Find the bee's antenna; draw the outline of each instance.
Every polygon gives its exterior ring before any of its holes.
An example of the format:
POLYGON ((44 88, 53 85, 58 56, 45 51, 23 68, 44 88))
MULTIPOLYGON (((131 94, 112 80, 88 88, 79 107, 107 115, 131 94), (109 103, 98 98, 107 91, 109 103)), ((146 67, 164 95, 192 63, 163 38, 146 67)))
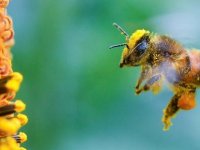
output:
POLYGON ((124 31, 125 30, 121 28, 123 27, 120 27, 117 23, 113 23, 113 27, 114 25, 121 33, 122 34, 126 36, 126 39, 130 38, 129 37, 129 35, 124 31))
POLYGON ((123 44, 118 44, 110 46, 109 49, 115 48, 118 47, 125 46, 129 49, 128 45, 126 44, 128 43, 121 43, 123 44))

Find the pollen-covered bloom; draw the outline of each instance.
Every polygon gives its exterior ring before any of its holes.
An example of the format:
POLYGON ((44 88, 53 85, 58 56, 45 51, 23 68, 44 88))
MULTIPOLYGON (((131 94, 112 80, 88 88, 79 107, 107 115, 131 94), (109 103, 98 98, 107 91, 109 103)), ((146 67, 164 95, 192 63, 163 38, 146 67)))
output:
POLYGON ((16 72, 13 72, 11 59, 12 59, 11 53, 10 50, 14 43, 14 35, 13 26, 11 18, 7 15, 7 11, 6 8, 9 3, 9 0, 0 0, 0 150, 25 150, 24 148, 20 147, 20 144, 26 141, 27 137, 25 133, 19 132, 19 129, 27 123, 28 119, 26 115, 20 113, 25 109, 25 104, 20 100, 14 100, 16 93, 18 90, 22 81, 23 77, 20 73, 16 72))

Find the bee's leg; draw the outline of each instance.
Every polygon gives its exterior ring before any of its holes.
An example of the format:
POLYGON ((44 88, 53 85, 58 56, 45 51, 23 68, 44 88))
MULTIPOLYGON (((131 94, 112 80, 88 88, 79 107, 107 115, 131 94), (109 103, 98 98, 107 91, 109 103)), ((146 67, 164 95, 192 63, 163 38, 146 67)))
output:
POLYGON ((150 89, 150 88, 154 83, 159 81, 161 78, 161 74, 156 74, 158 75, 155 75, 148 80, 144 86, 140 89, 136 89, 136 94, 140 94, 142 91, 146 91, 150 89))
POLYGON ((150 70, 148 66, 144 66, 143 65, 141 74, 138 80, 135 88, 135 92, 137 93, 137 92, 140 88, 141 83, 148 78, 150 73, 149 74, 150 71, 148 70, 150 70))
POLYGON ((163 130, 165 130, 165 131, 169 129, 169 128, 172 124, 171 122, 171 118, 175 116, 175 115, 179 109, 178 104, 178 102, 181 96, 179 94, 175 94, 172 98, 167 106, 163 111, 164 115, 163 113, 162 122, 164 123, 164 127, 163 130))

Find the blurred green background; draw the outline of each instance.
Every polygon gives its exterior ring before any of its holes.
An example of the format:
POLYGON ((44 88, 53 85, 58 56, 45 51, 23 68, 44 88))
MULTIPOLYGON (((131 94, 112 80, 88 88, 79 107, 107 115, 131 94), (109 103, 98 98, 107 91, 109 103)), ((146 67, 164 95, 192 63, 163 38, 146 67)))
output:
MULTIPOLYGON (((121 69, 118 67, 121 54, 121 48, 108 50, 109 45, 121 43, 125 41, 124 37, 112 26, 112 22, 118 22, 129 34, 139 28, 144 28, 152 31, 156 33, 167 34, 182 42, 186 47, 199 47, 200 31, 199 26, 200 22, 199 15, 200 17, 199 0, 178 0, 180 1, 167 0, 163 1, 159 0, 121 0, 117 1, 113 0, 41 0, 14 0, 10 2, 8 10, 14 21, 16 43, 12 50, 14 56, 13 63, 14 70, 21 72, 24 76, 24 80, 21 88, 17 96, 27 104, 27 108, 25 112, 29 118, 29 123, 20 131, 25 131, 28 135, 28 141, 23 145, 30 150, 148 150, 196 150, 200 149, 200 145, 199 141, 200 135, 200 106, 193 110, 179 113, 177 117, 173 120, 174 126, 167 132, 162 131, 163 126, 161 120, 163 109, 167 104, 172 95, 171 91, 166 87, 156 96, 149 92, 136 96, 133 92, 133 88, 139 75, 139 68, 125 68, 121 69)), ((199 92, 196 99, 200 99, 199 92)))

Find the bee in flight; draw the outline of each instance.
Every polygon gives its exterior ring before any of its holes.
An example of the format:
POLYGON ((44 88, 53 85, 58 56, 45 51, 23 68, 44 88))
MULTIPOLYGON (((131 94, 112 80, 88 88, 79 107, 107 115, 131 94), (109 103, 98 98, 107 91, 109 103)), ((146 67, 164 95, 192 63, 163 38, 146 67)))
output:
POLYGON ((154 93, 158 93, 162 86, 163 81, 166 81, 169 85, 174 94, 167 106, 163 111, 162 121, 164 124, 164 130, 168 130, 171 125, 171 118, 174 117, 179 110, 189 110, 193 109, 196 105, 195 96, 196 88, 200 86, 200 51, 195 49, 190 50, 186 50, 182 45, 173 39, 167 36, 154 34, 146 30, 136 30, 130 37, 118 24, 114 23, 113 24, 126 38, 126 42, 124 43, 110 46, 110 49, 118 47, 124 46, 121 58, 120 64, 120 68, 127 66, 141 66, 141 73, 136 85, 135 90, 136 94, 140 94, 141 92, 150 90, 154 93))

